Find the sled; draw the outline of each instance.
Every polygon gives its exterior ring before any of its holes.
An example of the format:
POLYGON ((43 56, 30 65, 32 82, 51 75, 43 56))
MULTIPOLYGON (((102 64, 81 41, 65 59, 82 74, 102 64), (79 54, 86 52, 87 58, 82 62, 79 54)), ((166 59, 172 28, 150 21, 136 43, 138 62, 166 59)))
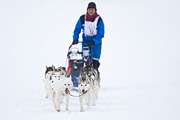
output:
POLYGON ((71 77, 73 84, 74 87, 78 87, 78 79, 80 75, 80 72, 84 65, 85 64, 90 64, 92 60, 91 55, 92 57, 91 53, 91 49, 87 46, 87 44, 83 42, 78 42, 80 43, 73 45, 75 44, 71 44, 68 50, 68 55, 67 53, 68 62, 67 75, 68 77, 72 76, 71 77), (78 45, 80 45, 81 43, 81 47, 78 47, 78 45))

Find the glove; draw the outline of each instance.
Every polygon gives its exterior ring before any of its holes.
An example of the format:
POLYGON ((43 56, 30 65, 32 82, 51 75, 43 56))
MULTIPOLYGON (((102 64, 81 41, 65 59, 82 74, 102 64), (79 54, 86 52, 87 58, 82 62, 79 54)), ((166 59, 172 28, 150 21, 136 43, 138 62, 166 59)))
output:
POLYGON ((74 44, 72 45, 78 44, 79 41, 77 40, 73 40, 72 44, 74 44))
POLYGON ((95 45, 95 43, 92 39, 91 41, 87 43, 87 45, 90 49, 91 48, 95 45))

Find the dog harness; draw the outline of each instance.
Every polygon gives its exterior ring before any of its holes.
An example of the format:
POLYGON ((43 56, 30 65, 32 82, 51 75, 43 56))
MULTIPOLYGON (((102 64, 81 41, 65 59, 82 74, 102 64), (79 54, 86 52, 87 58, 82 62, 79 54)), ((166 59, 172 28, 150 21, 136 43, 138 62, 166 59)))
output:
POLYGON ((86 37, 93 37, 97 35, 97 28, 96 30, 97 26, 98 20, 100 16, 96 17, 94 21, 93 22, 89 21, 86 21, 86 14, 85 16, 85 23, 84 21, 85 24, 84 29, 84 33, 86 37))

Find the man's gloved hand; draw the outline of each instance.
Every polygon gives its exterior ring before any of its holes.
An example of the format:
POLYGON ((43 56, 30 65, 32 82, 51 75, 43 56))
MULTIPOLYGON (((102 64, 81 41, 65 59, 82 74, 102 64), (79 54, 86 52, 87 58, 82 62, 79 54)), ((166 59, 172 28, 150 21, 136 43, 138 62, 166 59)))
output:
POLYGON ((87 43, 87 45, 90 49, 91 48, 95 45, 95 43, 92 39, 91 41, 87 43))
POLYGON ((78 44, 79 41, 77 40, 73 40, 72 44, 74 44, 72 45, 78 44))

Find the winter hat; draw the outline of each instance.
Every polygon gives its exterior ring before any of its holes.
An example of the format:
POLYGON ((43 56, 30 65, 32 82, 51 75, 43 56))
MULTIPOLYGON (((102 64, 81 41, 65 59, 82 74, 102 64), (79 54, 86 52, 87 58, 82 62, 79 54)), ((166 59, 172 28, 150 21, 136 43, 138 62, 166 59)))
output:
POLYGON ((96 5, 94 2, 90 2, 88 5, 87 9, 91 8, 95 8, 95 9, 97 12, 96 5))

